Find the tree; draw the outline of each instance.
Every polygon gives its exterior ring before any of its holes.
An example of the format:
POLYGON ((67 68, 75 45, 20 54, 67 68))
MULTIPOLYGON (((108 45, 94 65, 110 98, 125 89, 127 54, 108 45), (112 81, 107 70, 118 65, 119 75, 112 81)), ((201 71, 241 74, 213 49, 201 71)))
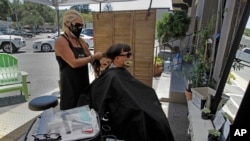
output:
POLYGON ((93 18, 92 15, 83 13, 84 14, 81 14, 86 24, 87 23, 93 22, 93 18))
POLYGON ((249 36, 250 36, 250 29, 246 28, 245 27, 244 35, 249 36))
POLYGON ((0 20, 2 20, 6 21, 8 16, 11 16, 12 14, 12 12, 9 0, 1 0, 0 3, 0 8, 1 6, 0 11, 0 20))
POLYGON ((44 25, 44 23, 49 23, 53 24, 55 21, 55 10, 50 7, 45 5, 28 2, 24 2, 26 3, 20 4, 17 7, 17 16, 19 20, 20 25, 25 26, 34 27, 38 28, 40 26, 44 25))
POLYGON ((43 25, 45 21, 44 20, 44 19, 37 11, 33 10, 31 11, 24 11, 20 14, 23 14, 20 16, 24 17, 20 20, 20 24, 24 26, 27 25, 32 26, 36 28, 37 28, 42 25, 43 25))
POLYGON ((167 14, 163 15, 163 18, 157 22, 157 35, 159 42, 160 40, 160 45, 163 45, 161 44, 169 41, 169 40, 178 38, 184 36, 189 28, 190 22, 191 22, 191 18, 186 15, 188 14, 184 11, 175 11, 172 13, 165 13, 167 14))
POLYGON ((76 10, 81 13, 85 13, 87 14, 92 11, 89 9, 89 5, 73 5, 75 6, 71 6, 70 9, 72 9, 76 10))
POLYGON ((103 11, 112 11, 113 9, 112 5, 110 3, 106 3, 103 8, 103 11))

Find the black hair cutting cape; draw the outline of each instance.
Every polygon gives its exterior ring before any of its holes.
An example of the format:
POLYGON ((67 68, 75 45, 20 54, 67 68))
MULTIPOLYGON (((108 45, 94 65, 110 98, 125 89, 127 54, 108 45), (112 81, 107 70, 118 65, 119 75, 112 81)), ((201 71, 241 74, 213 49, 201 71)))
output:
MULTIPOLYGON (((90 85, 88 93, 90 96, 90 107, 96 110, 100 118, 104 117, 106 113, 106 118, 108 118, 108 122, 101 121, 101 126, 107 125, 111 127, 111 131, 102 134, 113 135, 117 137, 117 139, 122 139, 128 141, 173 141, 174 139, 167 119, 162 109, 161 104, 158 99, 156 93, 153 88, 147 86, 133 77, 127 70, 126 68, 111 68, 104 71, 103 74, 90 85)), ((79 106, 84 105, 80 100, 79 106)))

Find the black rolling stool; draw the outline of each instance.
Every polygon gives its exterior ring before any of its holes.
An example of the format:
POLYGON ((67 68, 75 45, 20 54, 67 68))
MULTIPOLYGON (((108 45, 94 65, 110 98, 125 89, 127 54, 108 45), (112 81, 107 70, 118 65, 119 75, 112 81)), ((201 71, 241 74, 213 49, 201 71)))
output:
MULTIPOLYGON (((29 102, 28 106, 30 110, 35 111, 42 111, 47 110, 47 109, 56 107, 58 104, 58 100, 56 96, 50 95, 46 95, 44 96, 40 96, 33 99, 29 102)), ((45 112, 44 112, 34 120, 32 124, 28 130, 25 136, 25 141, 35 140, 33 134, 34 134, 33 132, 38 130, 39 126, 40 126, 41 118, 42 118, 44 113, 47 113, 45 112)), ((46 121, 46 114, 44 115, 45 119, 43 119, 43 122, 46 121)))
POLYGON ((56 96, 48 95, 44 96, 40 96, 33 99, 29 102, 29 109, 33 111, 40 111, 48 109, 54 107, 58 105, 58 101, 56 96))

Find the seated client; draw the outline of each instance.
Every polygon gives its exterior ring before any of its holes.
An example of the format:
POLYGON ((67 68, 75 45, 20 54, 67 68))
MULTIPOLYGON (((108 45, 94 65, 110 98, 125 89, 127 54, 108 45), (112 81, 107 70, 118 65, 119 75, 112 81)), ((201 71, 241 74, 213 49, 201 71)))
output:
POLYGON ((127 69, 130 64, 125 62, 131 62, 132 54, 130 46, 126 44, 117 43, 113 45, 107 50, 105 54, 107 58, 111 59, 111 64, 104 70, 98 78, 93 81, 88 90, 90 98, 90 107, 94 108, 97 112, 100 117, 101 121, 101 125, 104 130, 102 130, 102 135, 111 135, 115 136, 119 139, 129 141, 174 141, 173 135, 166 116, 163 111, 159 100, 154 89, 149 87, 133 77, 127 69))

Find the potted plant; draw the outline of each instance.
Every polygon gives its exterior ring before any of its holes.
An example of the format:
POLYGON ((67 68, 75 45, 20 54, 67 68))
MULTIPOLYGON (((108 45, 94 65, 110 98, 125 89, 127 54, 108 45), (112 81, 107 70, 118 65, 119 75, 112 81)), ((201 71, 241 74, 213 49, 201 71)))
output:
POLYGON ((183 59, 186 63, 188 67, 183 68, 184 76, 185 78, 187 83, 186 87, 185 94, 191 91, 191 88, 202 87, 213 87, 212 84, 213 84, 213 80, 211 79, 212 73, 210 73, 212 61, 211 60, 212 55, 211 54, 212 43, 210 38, 213 33, 214 27, 214 20, 213 16, 206 26, 196 33, 195 32, 194 39, 197 40, 193 44, 190 50, 184 55, 183 59))
POLYGON ((192 100, 192 91, 191 93, 192 82, 189 80, 187 80, 187 85, 185 90, 185 94, 187 101, 192 100))
POLYGON ((164 62, 160 57, 156 57, 154 58, 153 73, 154 78, 155 77, 160 76, 163 71, 163 66, 164 62))
POLYGON ((221 132, 218 130, 214 129, 210 129, 208 132, 208 141, 220 141, 221 132))
POLYGON ((210 119, 210 115, 211 111, 210 109, 205 107, 205 109, 204 107, 201 111, 201 115, 202 119, 206 120, 210 119))

